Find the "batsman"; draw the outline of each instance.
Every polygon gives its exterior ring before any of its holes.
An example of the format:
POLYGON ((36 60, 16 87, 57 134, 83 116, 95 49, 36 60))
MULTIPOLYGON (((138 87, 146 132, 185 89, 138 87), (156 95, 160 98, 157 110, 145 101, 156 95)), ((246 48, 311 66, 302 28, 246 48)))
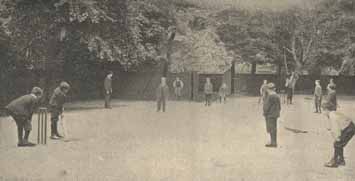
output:
POLYGON ((51 139, 60 139, 64 137, 58 133, 58 126, 59 116, 63 117, 64 106, 63 108, 63 106, 66 101, 67 93, 68 93, 70 89, 70 85, 66 82, 61 82, 59 86, 54 91, 51 97, 49 102, 51 115, 51 139))

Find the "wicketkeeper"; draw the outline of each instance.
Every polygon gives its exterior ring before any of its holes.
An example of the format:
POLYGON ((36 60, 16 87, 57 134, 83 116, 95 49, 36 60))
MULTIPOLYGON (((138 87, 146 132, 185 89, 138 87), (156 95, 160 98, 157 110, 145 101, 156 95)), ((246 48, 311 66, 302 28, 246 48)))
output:
POLYGON ((14 100, 9 104, 5 107, 9 114, 14 120, 16 123, 18 135, 18 142, 17 146, 20 147, 31 146, 35 146, 36 144, 29 142, 29 136, 32 129, 32 116, 35 110, 38 108, 39 104, 41 98, 43 93, 42 89, 38 87, 34 87, 31 92, 31 94, 25 95, 18 98, 14 100))

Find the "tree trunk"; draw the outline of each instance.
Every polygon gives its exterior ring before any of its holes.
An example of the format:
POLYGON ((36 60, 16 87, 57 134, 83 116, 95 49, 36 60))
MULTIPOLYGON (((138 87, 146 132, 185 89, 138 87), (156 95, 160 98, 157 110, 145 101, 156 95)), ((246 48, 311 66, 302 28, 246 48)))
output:
POLYGON ((296 65, 295 69, 295 73, 296 72, 300 74, 302 73, 303 65, 297 60, 295 60, 296 65))
POLYGON ((256 62, 254 62, 252 63, 251 74, 254 75, 256 74, 256 62))
POLYGON ((163 68, 162 78, 163 77, 167 77, 169 64, 167 59, 164 63, 163 68))
POLYGON ((231 94, 234 94, 235 89, 234 88, 234 84, 235 70, 235 63, 237 62, 233 61, 232 63, 231 70, 231 94))
POLYGON ((281 61, 278 65, 278 68, 277 73, 279 78, 278 83, 279 81, 279 86, 277 86, 277 90, 279 93, 283 84, 281 72, 282 70, 282 65, 281 61))

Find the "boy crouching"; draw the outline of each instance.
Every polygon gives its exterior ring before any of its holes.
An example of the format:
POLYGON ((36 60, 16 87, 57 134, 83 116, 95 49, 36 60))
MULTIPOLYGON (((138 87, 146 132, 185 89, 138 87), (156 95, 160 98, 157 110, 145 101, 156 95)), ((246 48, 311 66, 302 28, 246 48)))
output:
POLYGON ((32 116, 35 110, 39 107, 39 103, 43 93, 42 89, 38 87, 34 87, 31 92, 30 94, 22 96, 14 100, 9 104, 5 107, 8 112, 15 122, 17 127, 18 138, 18 142, 17 146, 22 147, 35 146, 36 144, 29 142, 29 136, 32 129, 32 116))

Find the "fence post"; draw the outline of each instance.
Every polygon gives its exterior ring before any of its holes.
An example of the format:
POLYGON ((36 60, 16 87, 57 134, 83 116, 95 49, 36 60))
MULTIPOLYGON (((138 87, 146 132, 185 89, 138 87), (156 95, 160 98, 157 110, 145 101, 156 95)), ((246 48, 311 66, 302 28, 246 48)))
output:
POLYGON ((234 94, 235 92, 234 84, 235 72, 235 59, 232 63, 231 70, 231 85, 230 83, 231 87, 231 94, 234 94))

